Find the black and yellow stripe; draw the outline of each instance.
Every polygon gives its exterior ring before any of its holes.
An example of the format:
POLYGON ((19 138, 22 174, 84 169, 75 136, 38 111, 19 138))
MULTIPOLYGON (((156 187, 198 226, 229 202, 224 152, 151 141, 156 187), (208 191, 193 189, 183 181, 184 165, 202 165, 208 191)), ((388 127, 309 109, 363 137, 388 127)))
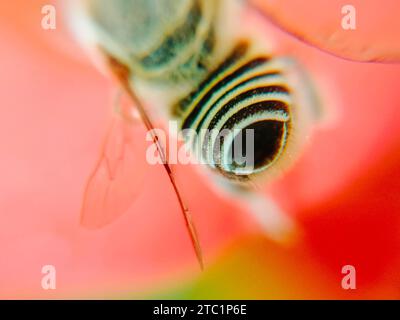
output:
POLYGON ((290 92, 280 64, 266 56, 254 56, 246 42, 240 42, 221 65, 216 68, 196 89, 175 106, 175 114, 179 114, 181 121, 181 130, 191 129, 197 133, 196 138, 190 141, 194 150, 201 151, 196 154, 208 164, 228 176, 243 178, 264 170, 278 159, 284 148, 290 131, 291 115, 290 117, 291 97, 290 92), (220 140, 220 144, 216 144, 217 139, 221 139, 218 135, 207 134, 202 136, 201 131, 221 132, 225 129, 234 130, 241 130, 252 129, 254 133, 254 165, 251 169, 247 167, 243 168, 232 163, 228 164, 224 161, 224 154, 228 154, 227 150, 232 147, 232 139, 220 140))

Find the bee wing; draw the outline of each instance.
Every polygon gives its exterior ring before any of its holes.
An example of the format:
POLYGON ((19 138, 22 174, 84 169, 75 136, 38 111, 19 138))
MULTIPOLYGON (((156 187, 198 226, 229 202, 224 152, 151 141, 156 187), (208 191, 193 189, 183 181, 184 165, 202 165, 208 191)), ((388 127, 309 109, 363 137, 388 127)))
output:
POLYGON ((384 62, 389 63, 400 62, 400 20, 397 15, 400 10, 400 2, 396 0, 371 0, 367 1, 359 0, 353 0, 349 6, 341 0, 331 0, 327 1, 313 0, 304 1, 296 0, 248 0, 246 1, 260 12, 273 23, 296 37, 322 50, 345 59, 368 62, 384 62))
POLYGON ((146 170, 144 146, 139 143, 145 139, 136 138, 141 134, 143 135, 143 130, 131 117, 132 106, 130 103, 130 107, 125 106, 114 115, 102 146, 99 158, 92 173, 88 179, 85 190, 81 213, 81 224, 88 228, 100 228, 112 222, 128 210, 131 205, 142 189, 146 170))

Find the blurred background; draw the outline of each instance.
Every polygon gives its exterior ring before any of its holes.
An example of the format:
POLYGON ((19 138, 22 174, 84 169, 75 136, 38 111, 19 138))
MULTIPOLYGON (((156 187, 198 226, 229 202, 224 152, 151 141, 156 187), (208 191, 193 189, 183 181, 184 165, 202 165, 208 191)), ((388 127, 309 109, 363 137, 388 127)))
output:
MULTIPOLYGON (((302 29, 273 1, 256 1, 287 29, 270 27, 278 44, 277 53, 296 56, 310 72, 318 87, 328 115, 326 123, 317 128, 301 158, 286 175, 265 188, 296 221, 301 229, 301 237, 290 246, 282 246, 268 239, 246 213, 220 195, 190 167, 178 168, 178 179, 184 187, 184 196, 191 209, 205 256, 206 269, 201 273, 194 255, 175 196, 162 167, 149 167, 140 195, 127 214, 103 229, 92 231, 79 226, 79 216, 84 186, 96 160, 109 121, 115 84, 98 72, 67 31, 61 2, 33 0, 0 1, 0 200, 0 298, 123 298, 312 299, 400 299, 400 283, 400 117, 400 66, 395 63, 367 63, 342 59, 336 56, 396 62, 399 36, 390 19, 400 6, 393 1, 371 1, 367 4, 353 1, 358 11, 359 31, 337 31, 333 42, 325 41, 340 25, 342 1, 330 1, 332 7, 321 9, 312 29, 307 17, 318 2, 311 1, 298 12, 303 25, 302 29), (57 30, 45 30, 41 28, 42 6, 53 3, 57 10, 57 30), (44 290, 41 285, 43 265, 54 265, 57 273, 56 290, 44 290), (356 290, 342 290, 343 265, 354 265, 356 272, 356 290), (286 30, 302 32, 298 37, 310 38, 311 46, 287 34, 286 30)), ((261 15, 249 11, 246 23, 263 23, 261 15)), ((142 127, 137 136, 146 134, 142 127)))

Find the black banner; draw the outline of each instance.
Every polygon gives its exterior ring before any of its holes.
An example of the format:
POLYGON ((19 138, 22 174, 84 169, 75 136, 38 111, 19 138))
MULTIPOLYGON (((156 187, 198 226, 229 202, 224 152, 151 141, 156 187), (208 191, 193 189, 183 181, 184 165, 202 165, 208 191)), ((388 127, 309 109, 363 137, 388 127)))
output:
POLYGON ((322 318, 328 315, 339 318, 352 316, 357 317, 367 313, 369 317, 374 316, 381 318, 388 312, 395 311, 400 306, 399 301, 266 301, 242 300, 238 301, 232 300, 209 301, 205 300, 200 301, 188 300, 167 301, 137 300, 130 301, 126 300, 120 301, 113 300, 109 301, 72 301, 66 300, 46 301, 0 301, 0 307, 3 312, 7 311, 14 316, 22 313, 31 316, 37 313, 41 316, 50 316, 53 320, 60 317, 73 317, 88 316, 92 318, 98 315, 103 318, 109 317, 113 319, 216 319, 270 319, 285 316, 317 316, 322 318))

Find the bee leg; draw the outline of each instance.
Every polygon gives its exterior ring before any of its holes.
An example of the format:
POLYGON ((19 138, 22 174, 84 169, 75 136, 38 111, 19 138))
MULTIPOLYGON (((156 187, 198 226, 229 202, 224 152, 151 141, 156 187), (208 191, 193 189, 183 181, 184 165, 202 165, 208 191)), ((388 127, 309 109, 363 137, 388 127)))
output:
POLYGON ((260 225, 267 235, 272 239, 280 243, 288 244, 297 238, 298 231, 298 227, 295 222, 270 196, 251 191, 243 196, 244 205, 246 206, 253 217, 260 225))
MULTIPOLYGON (((108 60, 108 64, 114 76, 119 82, 123 90, 135 105, 138 112, 143 123, 152 136, 154 145, 155 144, 160 155, 165 169, 177 198, 190 238, 194 250, 201 269, 204 269, 203 255, 200 243, 195 226, 190 213, 182 198, 181 193, 175 178, 175 175, 168 161, 165 150, 156 134, 151 120, 140 100, 137 96, 133 88, 130 86, 129 79, 131 75, 129 69, 103 50, 104 55, 108 60)), ((128 119, 129 121, 132 115, 128 112, 128 119)))
POLYGON ((300 234, 300 228, 289 214, 283 210, 275 200, 270 196, 259 190, 257 186, 250 181, 245 184, 239 184, 223 181, 219 181, 218 185, 220 186, 229 198, 237 202, 240 207, 251 214, 252 218, 257 222, 264 232, 266 236, 275 241, 282 244, 290 244, 297 240, 300 234))

